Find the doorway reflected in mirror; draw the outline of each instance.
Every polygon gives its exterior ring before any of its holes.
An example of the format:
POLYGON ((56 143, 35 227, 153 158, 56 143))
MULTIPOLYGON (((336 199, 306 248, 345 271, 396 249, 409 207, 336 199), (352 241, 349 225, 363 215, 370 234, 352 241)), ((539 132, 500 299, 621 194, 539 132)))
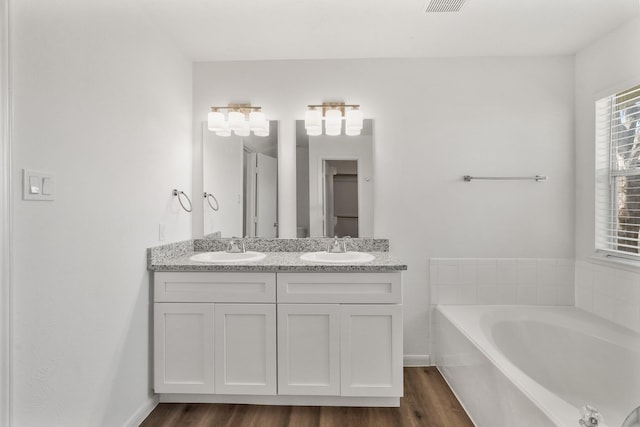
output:
POLYGON ((296 163, 297 237, 349 236, 354 237, 374 237, 373 228, 373 120, 365 119, 361 135, 355 136, 340 135, 336 136, 321 135, 317 136, 307 136, 303 120, 296 121, 296 163))
POLYGON ((346 237, 344 236, 358 237, 358 181, 357 160, 335 160, 325 159, 323 166, 325 179, 324 184, 324 204, 325 208, 324 217, 324 234, 329 236, 346 237))

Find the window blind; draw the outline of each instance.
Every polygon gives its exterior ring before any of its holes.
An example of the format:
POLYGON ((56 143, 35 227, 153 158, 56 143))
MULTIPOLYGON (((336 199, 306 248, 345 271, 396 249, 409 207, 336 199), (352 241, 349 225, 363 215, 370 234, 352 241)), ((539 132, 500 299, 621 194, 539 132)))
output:
POLYGON ((596 101, 596 249, 602 251, 640 259, 640 85, 627 90, 596 101))

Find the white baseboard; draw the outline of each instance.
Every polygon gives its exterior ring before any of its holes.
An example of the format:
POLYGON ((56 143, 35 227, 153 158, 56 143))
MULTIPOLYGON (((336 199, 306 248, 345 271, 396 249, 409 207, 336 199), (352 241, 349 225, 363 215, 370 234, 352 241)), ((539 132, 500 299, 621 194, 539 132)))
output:
POLYGON ((157 395, 152 397, 151 397, 125 422, 124 427, 137 427, 140 425, 159 403, 159 399, 157 395))
POLYGON ((407 367, 431 366, 431 359, 430 355, 403 355, 403 366, 407 367))
POLYGON ((205 394, 188 394, 160 394, 160 402, 175 403, 212 403, 235 404, 268 405, 305 406, 341 406, 364 407, 400 407, 400 397, 365 397, 343 396, 323 396, 301 395, 227 395, 205 394))

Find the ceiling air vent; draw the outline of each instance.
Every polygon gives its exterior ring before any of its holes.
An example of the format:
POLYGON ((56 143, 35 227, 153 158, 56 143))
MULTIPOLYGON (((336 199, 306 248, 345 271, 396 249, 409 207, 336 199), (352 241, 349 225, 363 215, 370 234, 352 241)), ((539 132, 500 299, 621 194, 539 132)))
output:
POLYGON ((465 4, 466 0, 430 0, 427 5, 426 10, 427 13, 450 12, 459 12, 463 5, 465 4))

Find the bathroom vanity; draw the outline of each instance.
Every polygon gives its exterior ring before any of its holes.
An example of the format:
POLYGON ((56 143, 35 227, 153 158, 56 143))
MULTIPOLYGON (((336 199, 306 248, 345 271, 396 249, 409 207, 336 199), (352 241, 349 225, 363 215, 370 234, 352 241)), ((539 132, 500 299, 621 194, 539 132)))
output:
POLYGON ((373 252, 374 260, 368 263, 331 265, 300 260, 301 252, 266 252, 266 259, 256 262, 203 264, 188 260, 194 252, 187 250, 184 254, 149 263, 153 271, 154 353, 154 390, 164 402, 199 402, 365 406, 398 406, 403 392, 402 365, 402 294, 401 271, 407 267, 385 252, 373 252))

